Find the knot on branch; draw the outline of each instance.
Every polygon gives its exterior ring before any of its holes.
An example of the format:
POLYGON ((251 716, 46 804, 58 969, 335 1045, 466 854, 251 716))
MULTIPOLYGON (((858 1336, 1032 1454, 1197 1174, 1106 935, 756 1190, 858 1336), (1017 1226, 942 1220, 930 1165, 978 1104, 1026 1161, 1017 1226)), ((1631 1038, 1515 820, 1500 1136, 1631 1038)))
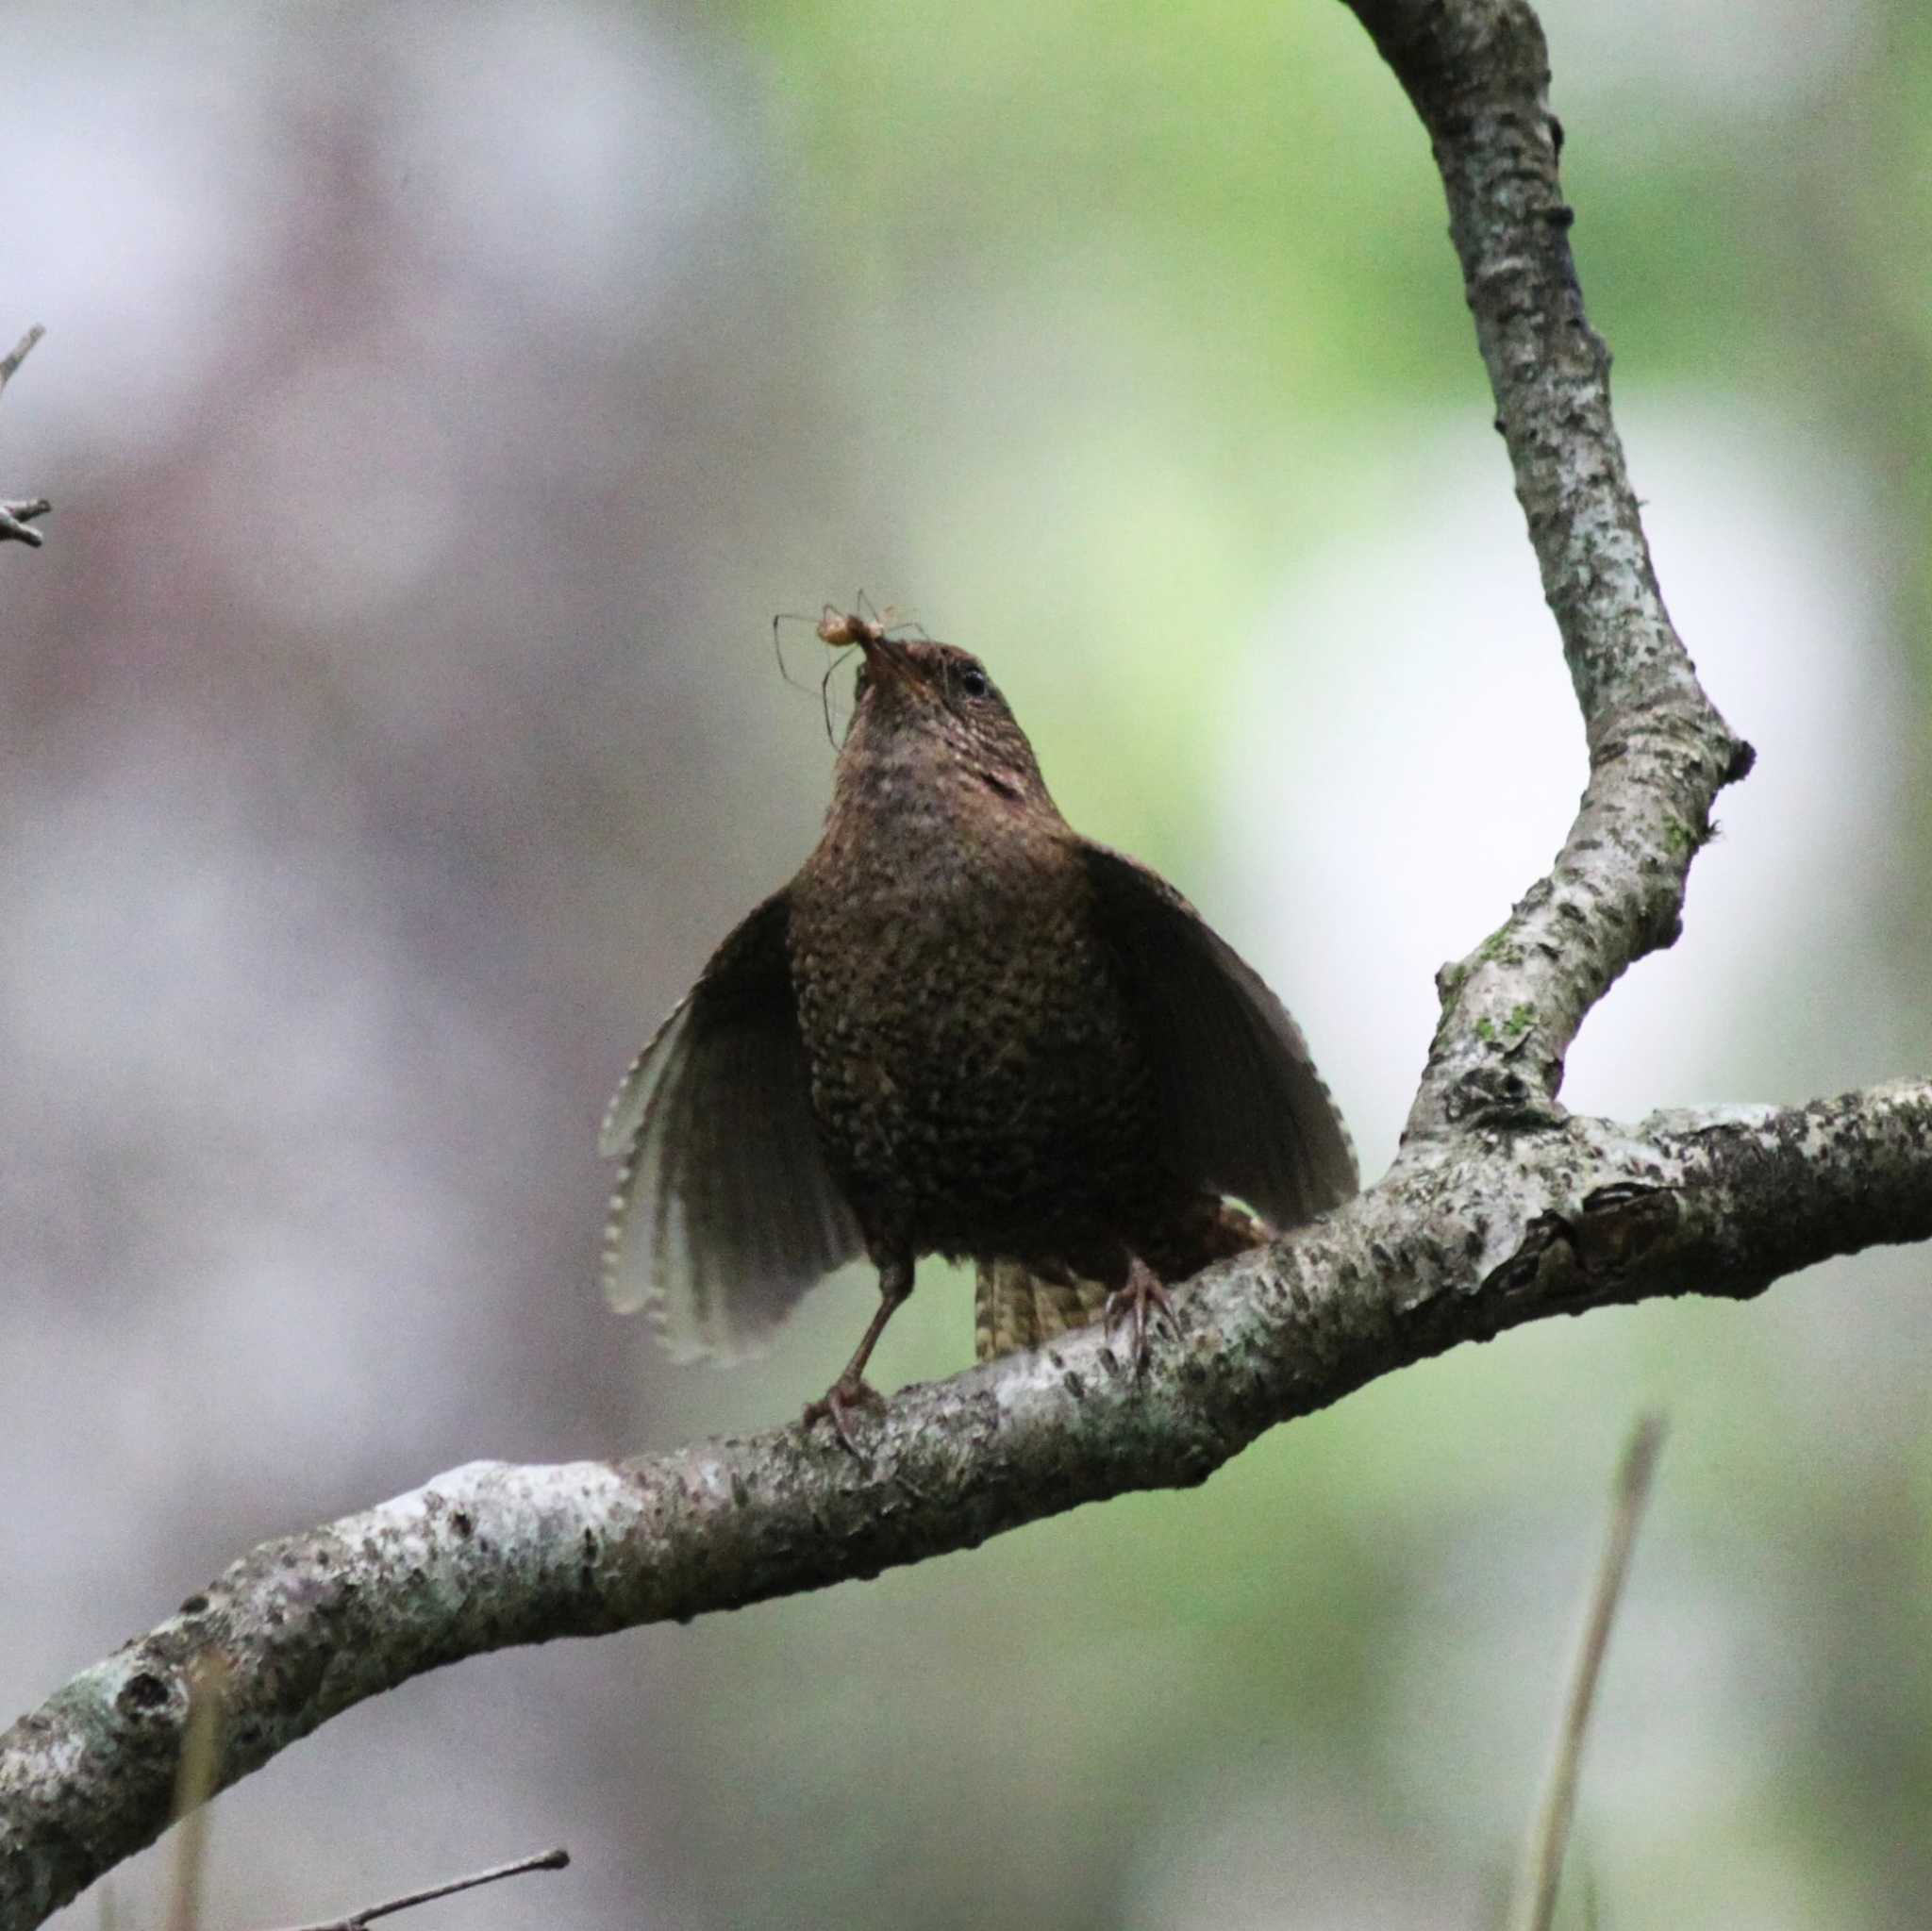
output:
POLYGON ((1449 1085, 1442 1097, 1441 1113, 1444 1125, 1462 1130, 1513 1134, 1542 1131, 1560 1126, 1567 1116, 1541 1083, 1507 1061, 1486 1060, 1471 1066, 1449 1085))
POLYGON ((1575 1213, 1547 1210, 1532 1217, 1515 1252, 1483 1278, 1480 1291, 1508 1300, 1533 1294, 1539 1300, 1595 1299, 1641 1268, 1647 1257, 1675 1230, 1682 1208, 1673 1188, 1620 1181, 1587 1193, 1575 1213))

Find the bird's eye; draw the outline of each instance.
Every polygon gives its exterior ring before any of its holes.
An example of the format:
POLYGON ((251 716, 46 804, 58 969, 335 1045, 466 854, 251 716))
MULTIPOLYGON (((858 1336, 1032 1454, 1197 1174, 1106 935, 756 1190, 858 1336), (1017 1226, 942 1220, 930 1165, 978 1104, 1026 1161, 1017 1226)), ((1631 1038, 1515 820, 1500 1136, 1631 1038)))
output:
POLYGON ((959 671, 958 687, 965 695, 971 698, 982 698, 989 694, 991 683, 982 670, 969 666, 959 671))

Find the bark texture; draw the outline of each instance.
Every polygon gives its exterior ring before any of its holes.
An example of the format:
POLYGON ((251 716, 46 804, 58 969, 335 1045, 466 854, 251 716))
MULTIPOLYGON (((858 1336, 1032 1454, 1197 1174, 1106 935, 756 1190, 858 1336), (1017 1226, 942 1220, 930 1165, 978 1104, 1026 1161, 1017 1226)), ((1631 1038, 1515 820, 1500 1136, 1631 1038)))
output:
POLYGON ((1588 322, 1568 238, 1573 216, 1558 185, 1559 125, 1547 108, 1548 53, 1537 15, 1518 0, 1362 0, 1354 8, 1407 93, 1428 134, 1448 201, 1451 233, 1546 597, 1557 623, 1585 728, 1591 773, 1576 819, 1552 866, 1474 953, 1438 974, 1443 1012, 1407 1126, 1424 1134, 1485 1117, 1552 1119, 1565 1055, 1586 1014, 1627 966, 1678 936, 1688 867, 1710 833, 1710 808, 1720 788, 1747 774, 1754 756, 1709 703, 1663 605, 1609 407, 1609 351, 1588 322))

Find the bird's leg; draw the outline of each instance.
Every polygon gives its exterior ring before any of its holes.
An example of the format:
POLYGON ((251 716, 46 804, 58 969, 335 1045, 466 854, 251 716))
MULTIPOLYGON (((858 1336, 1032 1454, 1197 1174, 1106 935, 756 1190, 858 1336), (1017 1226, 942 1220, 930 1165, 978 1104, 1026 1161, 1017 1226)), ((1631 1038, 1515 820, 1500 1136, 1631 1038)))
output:
POLYGON ((911 1255, 902 1250, 878 1257, 880 1302, 854 1355, 824 1397, 807 1406, 802 1423, 808 1428, 820 1418, 829 1419, 842 1445, 857 1457, 859 1452, 852 1431, 852 1414, 858 1407, 883 1408, 884 1399, 862 1378, 870 1356, 893 1313, 912 1291, 914 1268, 911 1255))
POLYGON ((1175 1307, 1164 1285, 1144 1259, 1137 1254, 1129 1257, 1126 1283, 1108 1295, 1104 1316, 1104 1336, 1110 1346, 1117 1323, 1129 1323, 1132 1334, 1132 1357, 1137 1373, 1144 1368, 1149 1358, 1150 1307, 1165 1320, 1176 1340, 1182 1330, 1175 1307))

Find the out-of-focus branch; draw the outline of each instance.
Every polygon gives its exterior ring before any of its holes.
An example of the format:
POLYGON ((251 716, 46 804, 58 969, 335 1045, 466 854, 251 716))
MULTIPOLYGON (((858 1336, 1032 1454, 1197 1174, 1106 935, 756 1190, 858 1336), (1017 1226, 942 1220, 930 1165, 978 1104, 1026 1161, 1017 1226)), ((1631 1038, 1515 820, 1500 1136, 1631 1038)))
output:
POLYGON ((1392 1369, 1548 1315, 1693 1290, 1743 1298, 1793 1269, 1877 1241, 1932 1239, 1932 1080, 1798 1107, 1660 1116, 1631 1129, 1576 1117, 1499 1153, 1480 1134, 1438 1136, 1336 1216, 1207 1274, 1182 1295, 1186 1332, 1137 1377, 1091 1328, 1064 1344, 904 1391, 863 1435, 864 1462, 796 1425, 627 1462, 539 1468, 474 1463, 368 1512, 258 1549, 159 1627, 78 1676, 0 1739, 0 1927, 27 1927, 164 1827, 198 1659, 219 1654, 227 1669, 219 1784, 231 1783, 352 1705, 434 1667, 509 1644, 677 1620, 859 1577, 969 1546, 1013 1527, 1129 1490, 1195 1485, 1273 1424, 1317 1410, 1392 1369))
MULTIPOLYGON (((52 506, 46 498, 0 501, 0 541, 14 541, 37 547, 43 542, 43 535, 30 526, 32 520, 50 512, 52 506)), ((29 328, 11 352, 0 359, 0 393, 45 331, 41 325, 36 325, 29 328)))
POLYGON ((1587 320, 1557 172, 1561 129, 1547 107, 1548 56, 1541 24, 1524 0, 1348 0, 1409 96, 1427 132, 1446 192, 1453 240, 1547 600, 1557 619, 1585 727, 1591 773, 1577 815, 1551 868, 1475 951, 1438 974, 1442 1013, 1407 1128, 1411 1136, 1485 1121, 1506 1124, 1553 1118, 1565 1056, 1586 1014, 1629 964, 1677 937, 1690 861, 1710 835, 1710 809, 1720 788, 1747 774, 1754 755, 1709 704, 1663 605, 1609 407, 1609 352, 1587 320))

